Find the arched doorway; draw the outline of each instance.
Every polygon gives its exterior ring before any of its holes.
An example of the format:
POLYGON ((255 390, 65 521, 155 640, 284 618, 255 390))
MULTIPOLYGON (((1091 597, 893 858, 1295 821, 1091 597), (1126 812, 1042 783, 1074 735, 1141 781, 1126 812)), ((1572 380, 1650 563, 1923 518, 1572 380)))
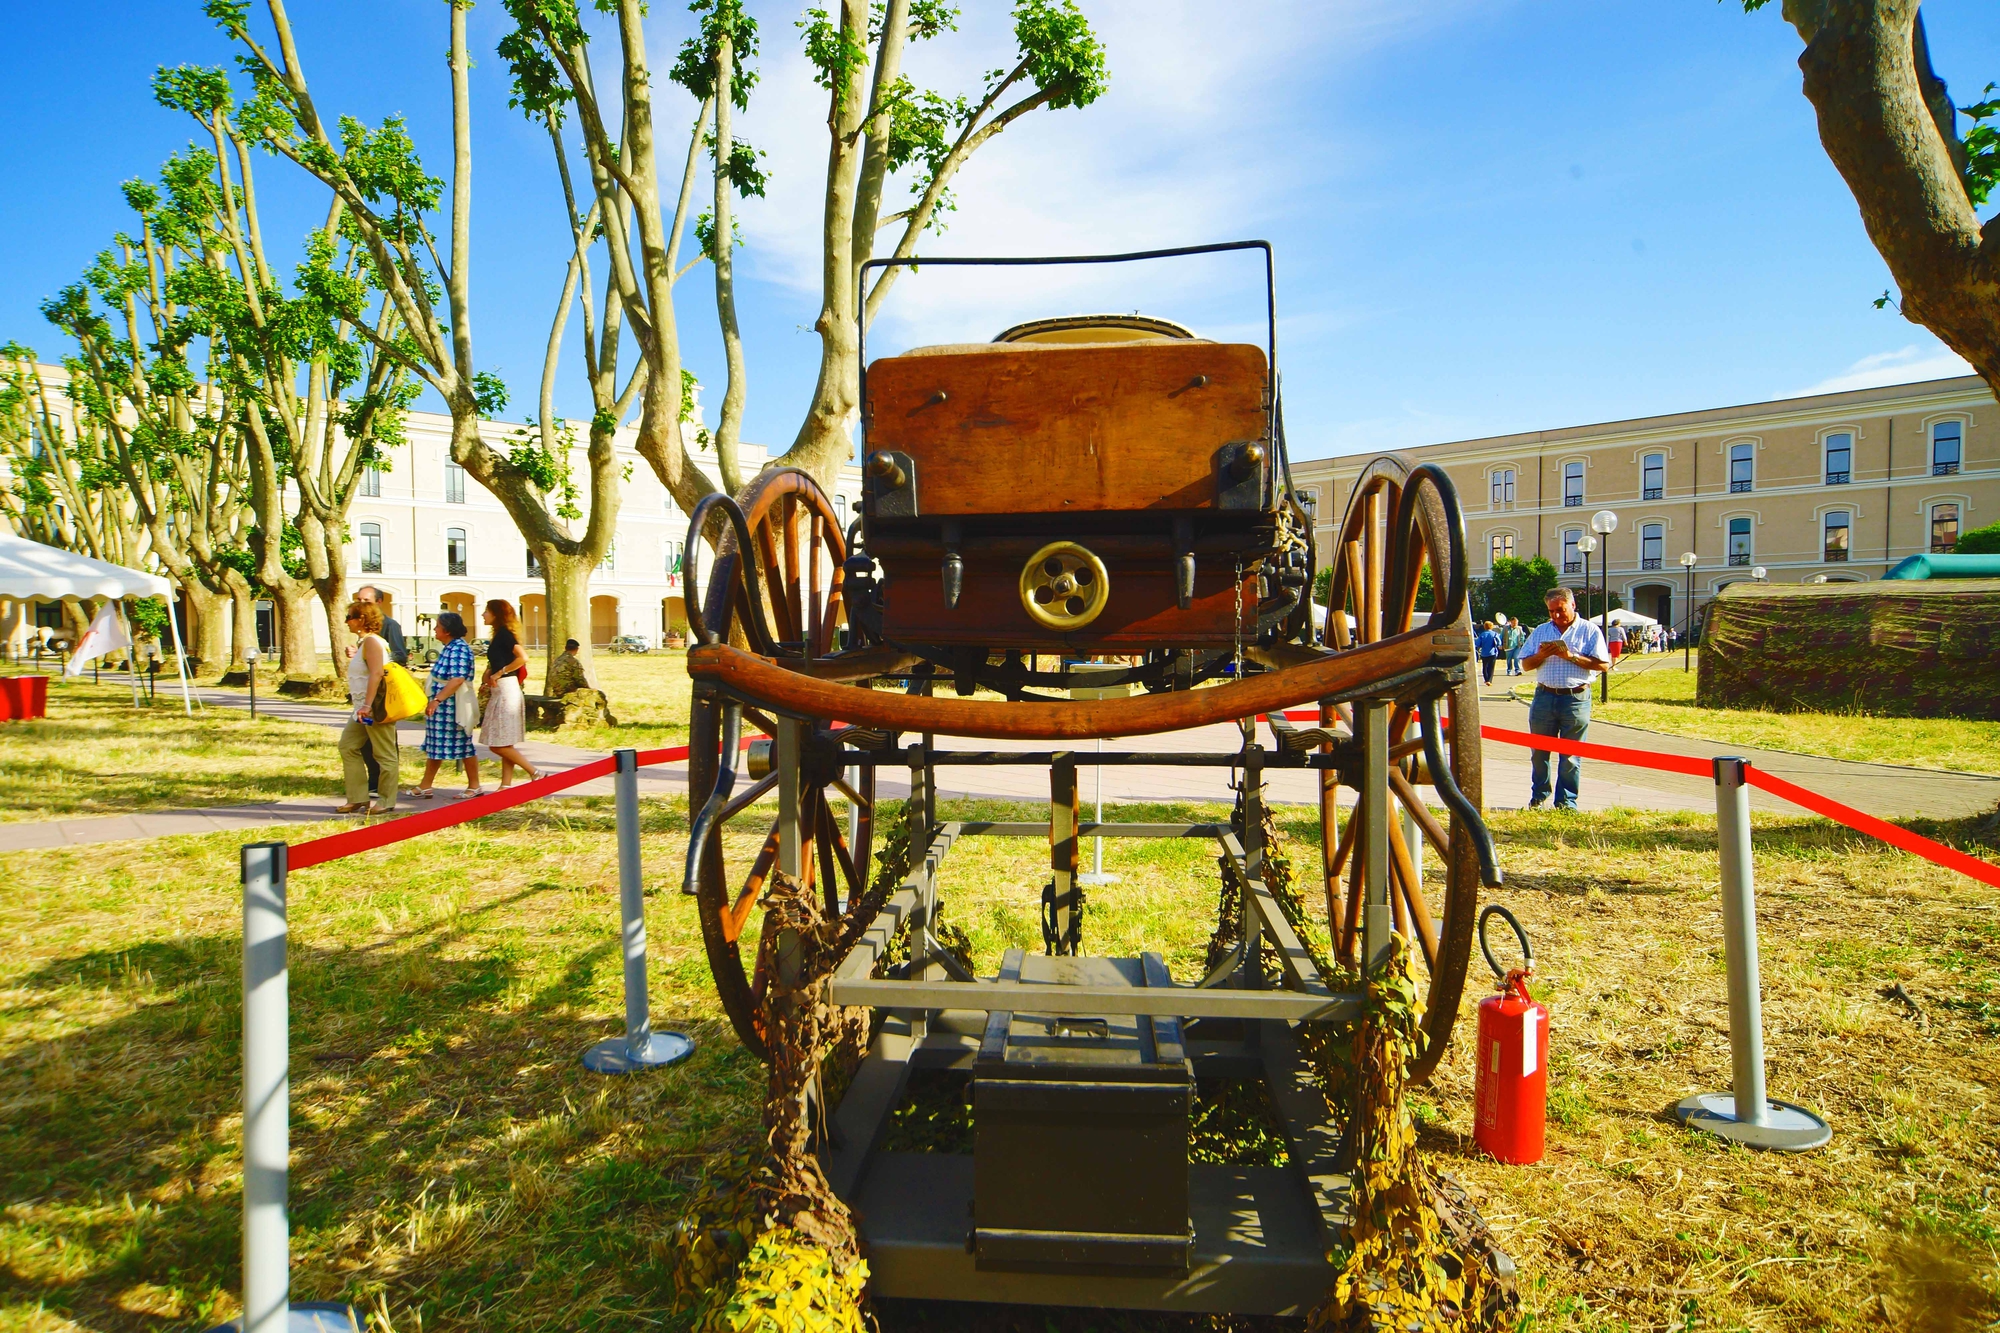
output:
POLYGON ((684 598, 677 596, 670 596, 663 599, 661 605, 661 642, 664 647, 668 636, 672 635, 686 638, 687 622, 684 598))
POLYGON ((1648 583, 1632 587, 1630 594, 1632 609, 1641 614, 1652 618, 1664 625, 1674 625, 1674 588, 1668 583, 1648 583))
POLYGON ((479 620, 477 603, 473 595, 464 591, 441 594, 439 601, 440 611, 459 614, 465 622, 470 639, 477 640, 487 636, 479 620))
POLYGON ((619 634, 618 599, 610 594, 591 597, 591 643, 593 648, 607 647, 619 634))
POLYGON ((522 624, 522 635, 524 646, 531 649, 545 648, 548 644, 548 614, 546 596, 542 594, 524 594, 521 599, 519 612, 522 624))

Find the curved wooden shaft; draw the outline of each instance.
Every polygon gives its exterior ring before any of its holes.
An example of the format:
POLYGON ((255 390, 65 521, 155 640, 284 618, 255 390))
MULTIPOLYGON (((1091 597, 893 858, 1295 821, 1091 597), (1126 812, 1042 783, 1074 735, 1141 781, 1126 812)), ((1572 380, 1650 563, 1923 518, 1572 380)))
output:
POLYGON ((1037 703, 927 697, 871 690, 815 679, 748 652, 722 644, 697 646, 688 653, 688 670, 698 681, 797 715, 840 720, 857 725, 988 739, 1059 740, 1153 734, 1239 720, 1351 691, 1428 666, 1461 665, 1469 653, 1469 635, 1462 629, 1411 631, 1356 650, 1328 654, 1320 661, 1263 674, 1227 686, 1129 698, 1057 703, 1037 703))

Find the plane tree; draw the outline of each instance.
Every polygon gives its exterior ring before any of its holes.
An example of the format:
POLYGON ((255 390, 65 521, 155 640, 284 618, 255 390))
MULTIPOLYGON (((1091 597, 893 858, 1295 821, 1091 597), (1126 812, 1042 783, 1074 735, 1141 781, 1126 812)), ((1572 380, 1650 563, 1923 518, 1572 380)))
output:
MULTIPOLYGON (((1957 107, 1934 68, 1918 0, 1782 0, 1782 15, 1806 44, 1799 60, 1805 95, 1815 108, 1822 145, 1856 199, 1864 225, 1896 281, 1903 316, 1930 329, 2000 392, 2000 220, 1978 217, 2000 178, 2000 101, 1989 83, 1981 100, 1957 107)), ((1745 10, 1762 9, 1770 0, 1744 0, 1745 10)))

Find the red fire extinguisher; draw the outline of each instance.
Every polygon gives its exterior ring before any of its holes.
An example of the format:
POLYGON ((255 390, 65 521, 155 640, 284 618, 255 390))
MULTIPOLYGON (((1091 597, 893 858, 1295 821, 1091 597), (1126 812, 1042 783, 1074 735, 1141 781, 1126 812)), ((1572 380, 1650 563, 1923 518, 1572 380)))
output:
POLYGON ((1491 903, 1481 913, 1477 927, 1482 954, 1498 980, 1497 993, 1479 1004, 1474 1137, 1478 1146, 1497 1160, 1512 1164, 1533 1164, 1544 1156, 1549 1028, 1549 1010, 1530 995, 1526 983, 1533 974, 1532 948, 1518 920, 1503 906, 1491 903), (1495 914, 1505 918, 1521 943, 1522 965, 1503 971, 1486 940, 1487 924, 1495 914))

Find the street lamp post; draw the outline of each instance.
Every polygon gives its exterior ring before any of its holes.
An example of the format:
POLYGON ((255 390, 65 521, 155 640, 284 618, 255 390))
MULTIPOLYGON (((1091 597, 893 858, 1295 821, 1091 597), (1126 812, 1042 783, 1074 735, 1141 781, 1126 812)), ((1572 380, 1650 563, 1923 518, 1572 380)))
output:
POLYGON ((1686 608, 1684 612, 1684 673, 1691 671, 1691 642, 1693 599, 1693 586, 1694 570, 1698 560, 1697 554, 1691 551, 1683 554, 1680 558, 1680 563, 1686 571, 1686 608))
MULTIPOLYGON (((1614 511, 1602 510, 1592 516, 1590 524, 1592 531, 1602 539, 1603 554, 1600 567, 1602 572, 1600 585, 1601 607, 1601 632, 1605 640, 1606 652, 1610 654, 1608 633, 1609 627, 1609 590, 1608 581, 1609 537, 1617 528, 1619 520, 1614 511)), ((1601 700, 1608 703, 1610 672, 1608 667, 1603 676, 1601 691, 1601 700)), ((1614 666, 1617 659, 1611 658, 1614 666)))

